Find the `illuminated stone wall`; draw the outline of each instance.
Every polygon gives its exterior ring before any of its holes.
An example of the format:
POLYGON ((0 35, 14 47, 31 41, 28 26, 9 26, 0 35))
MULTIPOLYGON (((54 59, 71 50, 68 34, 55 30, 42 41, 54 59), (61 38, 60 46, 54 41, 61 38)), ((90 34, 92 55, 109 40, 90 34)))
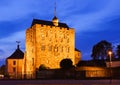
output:
POLYGON ((22 78, 23 70, 24 72, 23 63, 23 59, 7 59, 7 65, 6 63, 7 67, 7 72, 10 77, 11 78, 18 79, 22 78))
POLYGON ((78 62, 82 59, 81 58, 82 55, 80 51, 75 50, 75 65, 79 63, 78 62))
POLYGON ((86 78, 89 77, 89 78, 92 77, 105 77, 103 78, 108 77, 110 77, 110 72, 107 68, 103 67, 99 67, 85 66, 80 66, 82 67, 78 67, 77 66, 76 71, 84 71, 85 72, 85 76, 86 78))
POLYGON ((58 68, 60 67, 59 64, 62 59, 66 58, 70 58, 73 62, 74 65, 75 63, 75 40, 74 42, 75 38, 75 33, 74 29, 71 28, 67 29, 69 28, 64 28, 53 26, 44 25, 40 24, 36 24, 34 25, 30 28, 26 30, 26 47, 25 58, 26 64, 25 69, 26 67, 26 73, 32 73, 37 69, 35 68, 39 68, 40 65, 43 64, 48 67, 51 68, 58 68))

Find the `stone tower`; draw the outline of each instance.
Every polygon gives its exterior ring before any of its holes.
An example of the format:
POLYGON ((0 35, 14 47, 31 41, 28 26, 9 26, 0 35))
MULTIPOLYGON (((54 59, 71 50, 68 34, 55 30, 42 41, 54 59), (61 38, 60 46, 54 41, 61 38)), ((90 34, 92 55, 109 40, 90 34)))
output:
POLYGON ((6 69, 7 73, 10 77, 12 79, 19 79, 23 78, 24 70, 24 63, 23 65, 24 59, 24 54, 19 47, 19 43, 17 46, 17 48, 6 60, 6 69))
POLYGON ((35 72, 36 69, 39 68, 40 65, 43 64, 47 67, 52 68, 59 68, 59 64, 62 59, 66 58, 70 58, 73 62, 74 65, 75 61, 75 32, 73 28, 69 28, 65 23, 62 23, 58 22, 58 19, 55 15, 53 19, 51 20, 53 21, 49 21, 34 19, 31 26, 31 27, 26 30, 26 44, 25 61, 25 74, 30 74, 30 76, 34 76, 35 72))

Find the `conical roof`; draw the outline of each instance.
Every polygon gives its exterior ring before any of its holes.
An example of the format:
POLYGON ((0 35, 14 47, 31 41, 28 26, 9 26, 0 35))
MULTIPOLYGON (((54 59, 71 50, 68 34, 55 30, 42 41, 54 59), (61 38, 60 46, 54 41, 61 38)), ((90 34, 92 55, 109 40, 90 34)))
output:
POLYGON ((55 15, 52 20, 58 20, 58 19, 55 15))
POLYGON ((20 50, 19 46, 18 46, 14 53, 6 59, 23 59, 24 57, 24 53, 20 50))

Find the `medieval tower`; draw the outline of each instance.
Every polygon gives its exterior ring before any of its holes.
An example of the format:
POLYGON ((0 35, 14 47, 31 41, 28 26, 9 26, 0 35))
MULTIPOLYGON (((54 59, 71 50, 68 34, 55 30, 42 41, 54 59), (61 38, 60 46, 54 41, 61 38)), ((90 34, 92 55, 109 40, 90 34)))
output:
POLYGON ((36 69, 38 69, 40 65, 45 65, 46 67, 53 68, 59 68, 60 66, 60 61, 65 58, 70 58, 72 61, 74 65, 75 63, 75 30, 73 28, 69 28, 67 24, 63 23, 60 23, 59 20, 56 15, 56 9, 52 21, 47 21, 43 20, 33 19, 31 26, 31 27, 26 30, 26 44, 25 59, 25 74, 27 75, 34 76, 36 69))

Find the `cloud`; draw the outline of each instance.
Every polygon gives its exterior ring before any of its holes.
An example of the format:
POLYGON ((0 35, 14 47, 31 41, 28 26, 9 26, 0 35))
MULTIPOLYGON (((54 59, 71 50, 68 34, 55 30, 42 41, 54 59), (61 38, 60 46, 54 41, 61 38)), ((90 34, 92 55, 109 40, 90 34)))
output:
POLYGON ((92 31, 98 31, 106 29, 104 28, 97 28, 97 26, 98 26, 102 23, 104 23, 104 20, 108 19, 110 17, 114 17, 120 14, 119 9, 120 11, 118 4, 119 6, 120 2, 119 1, 114 1, 112 0, 108 1, 104 2, 106 3, 100 3, 99 1, 95 3, 96 2, 92 2, 88 5, 82 9, 79 7, 75 9, 70 9, 70 10, 67 15, 65 11, 66 18, 63 19, 63 21, 68 23, 70 26, 71 28, 71 26, 75 28, 76 28, 77 32, 92 31), (102 4, 97 6, 96 4, 99 4, 97 3, 102 4), (73 14, 72 16, 70 15, 73 14), (83 11, 84 9, 84 13, 83 11))
POLYGON ((38 0, 34 1, 35 0, 11 0, 9 1, 10 0, 6 1, 7 5, 4 3, 4 7, 3 4, 1 8, 0 6, 1 15, 0 13, 0 20, 4 21, 5 20, 9 20, 18 19, 22 17, 26 16, 37 11, 35 10, 38 8, 36 8, 39 4, 38 5, 38 0))
POLYGON ((0 57, 0 65, 1 67, 4 63, 5 65, 5 59, 1 59, 0 57))
POLYGON ((51 2, 53 2, 53 0, 42 0, 44 1, 36 0, 5 0, 7 1, 2 3, 5 3, 1 6, 0 4, 0 13, 1 11, 0 16, 0 21, 9 21, 18 19, 29 16, 30 15, 32 15, 32 17, 36 17, 37 15, 42 16, 47 16, 51 14, 52 13, 54 12, 50 10, 52 10, 53 9, 54 11, 54 3, 52 3, 51 2), (48 4, 50 3, 51 3, 52 4, 48 4))
MULTIPOLYGON (((54 8, 54 4, 55 2, 56 1, 57 5, 57 15, 61 23, 62 22, 66 23, 71 27, 72 27, 76 29, 76 33, 81 34, 80 37, 82 37, 83 40, 77 42, 78 46, 79 44, 79 42, 84 43, 83 47, 85 54, 83 54, 83 57, 86 56, 90 57, 85 53, 91 53, 85 50, 85 49, 88 44, 87 40, 94 38, 96 38, 96 41, 101 39, 100 37, 102 36, 102 38, 106 35, 105 34, 100 32, 107 31, 107 33, 110 27, 114 28, 116 26, 116 23, 111 23, 112 21, 114 22, 116 16, 118 18, 120 14, 120 6, 119 8, 120 1, 116 0, 58 0, 53 1, 53 0, 11 0, 1 0, 0 7, 0 27, 0 49, 4 49, 2 50, 6 53, 5 54, 1 56, 5 57, 9 56, 16 48, 16 44, 14 43, 18 40, 21 41, 22 48, 24 48, 25 40, 25 28, 29 27, 30 25, 28 27, 28 22, 32 22, 23 18, 35 18, 47 20, 51 20, 52 17, 53 19, 54 8), (98 36, 98 32, 99 30, 99 35, 101 36, 98 36), (83 32, 84 34, 84 35, 82 34, 83 32), (83 38, 85 38, 87 39, 83 39, 83 38)), ((90 40, 89 44, 90 43, 91 44, 89 47, 95 43, 95 41, 90 40)), ((117 30, 119 32, 119 25, 117 25, 118 27, 116 27, 117 30)), ((114 37, 111 36, 113 41, 114 37)), ((75 36, 78 37, 80 36, 75 36)))
POLYGON ((0 55, 4 54, 4 50, 0 49, 0 55))
MULTIPOLYGON (((80 31, 95 30, 100 30, 98 29, 92 29, 92 25, 93 26, 97 25, 103 21, 101 20, 107 17, 113 15, 113 12, 115 12, 119 10, 118 6, 117 8, 119 2, 115 0, 102 0, 98 1, 94 0, 91 1, 87 0, 86 1, 80 0, 62 0, 58 1, 56 0, 57 6, 57 14, 60 19, 61 22, 66 22, 71 26, 75 28, 80 31)), ((43 16, 40 18, 44 19, 46 19, 42 17, 45 16, 50 19, 53 16, 47 16, 49 15, 53 15, 54 7, 54 2, 51 0, 48 1, 48 0, 41 1, 37 0, 36 1, 32 0, 13 0, 9 1, 10 0, 6 1, 7 5, 5 5, 5 1, 4 4, 5 6, 2 6, 0 9, 1 13, 0 20, 12 20, 21 18, 26 17, 29 15, 32 15, 34 17, 39 16, 43 16), (51 4, 47 4, 50 2, 51 2, 51 4)))
MULTIPOLYGON (((10 34, 12 35, 5 38, 0 39, 0 49, 2 49, 2 53, 3 52, 5 53, 1 55, 0 58, 5 58, 9 56, 15 51, 17 43, 16 45, 16 41, 21 41, 20 46, 21 44, 21 48, 22 48, 26 47, 24 46, 25 44, 25 31, 24 30, 22 31, 13 33, 15 34, 10 34)), ((23 50, 25 49, 21 49, 23 50)))
POLYGON ((13 42, 17 40, 21 40, 25 39, 25 30, 18 32, 16 32, 10 36, 5 38, 0 39, 0 43, 2 43, 5 42, 3 43, 9 42, 9 43, 13 42))

